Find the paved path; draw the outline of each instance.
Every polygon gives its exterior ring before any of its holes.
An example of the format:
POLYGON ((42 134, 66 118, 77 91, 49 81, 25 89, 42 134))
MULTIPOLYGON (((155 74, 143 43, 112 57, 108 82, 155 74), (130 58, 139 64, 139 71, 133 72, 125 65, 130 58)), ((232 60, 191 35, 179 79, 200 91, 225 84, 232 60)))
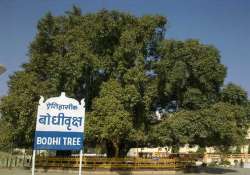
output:
MULTIPOLYGON (((166 171, 134 171, 130 172, 114 171, 88 171, 83 172, 83 175, 168 175, 166 174, 175 175, 203 175, 250 175, 250 169, 240 169, 232 168, 234 169, 210 168, 206 168, 204 169, 198 169, 191 171, 182 172, 166 171)), ((31 175, 31 171, 30 170, 16 169, 8 170, 10 169, 0 169, 0 175, 31 175)), ((54 171, 42 172, 39 171, 34 174, 36 175, 78 175, 78 172, 74 171, 58 171, 52 170, 54 171)))

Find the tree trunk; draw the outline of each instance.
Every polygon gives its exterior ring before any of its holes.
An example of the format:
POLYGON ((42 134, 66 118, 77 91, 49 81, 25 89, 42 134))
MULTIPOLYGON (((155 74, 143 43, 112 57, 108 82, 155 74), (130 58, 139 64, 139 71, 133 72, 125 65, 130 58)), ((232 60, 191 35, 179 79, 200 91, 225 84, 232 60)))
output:
POLYGON ((119 143, 114 141, 113 144, 115 151, 114 149, 115 153, 115 157, 119 157, 119 143))
POLYGON ((119 157, 126 157, 127 153, 129 150, 131 145, 129 146, 127 145, 129 144, 124 141, 121 141, 119 145, 119 157))
POLYGON ((115 140, 111 141, 106 141, 106 145, 107 157, 125 157, 127 153, 128 149, 125 144, 126 143, 123 143, 119 141, 114 141, 115 140))
POLYGON ((112 142, 108 141, 106 141, 106 145, 107 157, 114 157, 115 155, 115 149, 112 142))

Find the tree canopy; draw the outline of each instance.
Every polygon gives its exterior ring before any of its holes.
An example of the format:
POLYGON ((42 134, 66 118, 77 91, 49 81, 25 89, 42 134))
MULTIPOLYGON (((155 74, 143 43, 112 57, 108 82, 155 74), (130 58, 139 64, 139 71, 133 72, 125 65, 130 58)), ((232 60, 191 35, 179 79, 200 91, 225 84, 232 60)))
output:
POLYGON ((223 87, 226 74, 226 67, 221 63, 219 52, 214 46, 203 44, 197 40, 192 39, 184 41, 169 40, 165 38, 166 26, 168 21, 165 17, 157 15, 150 15, 138 17, 124 12, 102 10, 96 13, 82 14, 80 8, 74 7, 63 16, 54 16, 49 12, 38 22, 36 35, 29 48, 29 61, 22 66, 22 70, 15 72, 10 78, 8 95, 3 98, 0 108, 3 115, 1 119, 11 131, 5 139, 13 140, 16 145, 22 147, 31 147, 33 139, 37 106, 40 94, 46 97, 57 96, 63 91, 69 96, 79 100, 85 98, 87 111, 86 120, 86 144, 93 145, 97 144, 104 145, 109 156, 124 156, 129 148, 133 146, 157 146, 162 145, 179 146, 186 143, 197 144, 203 146, 209 145, 216 146, 237 144, 243 140, 249 123, 249 104, 246 93, 240 86, 229 84, 223 87), (155 110, 160 107, 165 111, 162 120, 155 121, 155 110))
POLYGON ((221 100, 225 102, 229 103, 233 105, 246 105, 248 101, 248 99, 247 92, 239 86, 235 84, 231 83, 227 84, 222 90, 221 95, 221 100))
POLYGON ((206 108, 194 111, 187 111, 185 110, 177 112, 172 115, 167 119, 162 121, 160 124, 155 126, 152 130, 155 130, 150 137, 152 143, 163 145, 170 145, 178 147, 185 145, 183 144, 198 145, 202 147, 211 146, 228 148, 233 145, 231 144, 240 145, 245 142, 245 138, 249 125, 249 118, 246 111, 244 107, 240 106, 235 106, 220 102, 206 108))

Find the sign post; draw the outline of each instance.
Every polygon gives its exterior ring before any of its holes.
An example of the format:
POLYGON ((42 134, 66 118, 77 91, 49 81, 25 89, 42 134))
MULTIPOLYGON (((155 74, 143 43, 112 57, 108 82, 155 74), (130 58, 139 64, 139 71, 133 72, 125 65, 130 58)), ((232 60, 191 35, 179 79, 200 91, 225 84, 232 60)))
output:
POLYGON ((84 130, 85 108, 85 103, 83 98, 80 104, 76 99, 66 97, 64 92, 58 97, 54 97, 47 99, 44 103, 44 98, 42 97, 40 98, 39 103, 37 116, 35 137, 32 164, 32 175, 34 175, 35 167, 35 150, 80 150, 80 154, 79 175, 81 175, 82 167, 82 153, 84 137, 84 130))
POLYGON ((79 175, 83 174, 82 173, 82 157, 83 153, 81 152, 83 152, 81 148, 80 153, 80 158, 79 171, 79 175))
POLYGON ((35 173, 35 156, 36 152, 34 148, 33 150, 32 161, 32 175, 36 174, 35 173))

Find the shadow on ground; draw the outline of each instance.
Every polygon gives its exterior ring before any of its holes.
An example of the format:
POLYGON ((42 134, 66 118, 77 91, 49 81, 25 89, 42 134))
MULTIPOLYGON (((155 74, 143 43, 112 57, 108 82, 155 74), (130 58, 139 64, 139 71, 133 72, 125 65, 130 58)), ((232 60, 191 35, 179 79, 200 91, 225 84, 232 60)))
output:
POLYGON ((187 169, 183 171, 185 174, 192 173, 200 173, 215 174, 222 174, 233 173, 237 173, 238 171, 234 169, 226 168, 209 167, 196 167, 198 168, 193 168, 187 169))
POLYGON ((120 175, 132 175, 132 172, 129 170, 117 170, 113 171, 120 175))

